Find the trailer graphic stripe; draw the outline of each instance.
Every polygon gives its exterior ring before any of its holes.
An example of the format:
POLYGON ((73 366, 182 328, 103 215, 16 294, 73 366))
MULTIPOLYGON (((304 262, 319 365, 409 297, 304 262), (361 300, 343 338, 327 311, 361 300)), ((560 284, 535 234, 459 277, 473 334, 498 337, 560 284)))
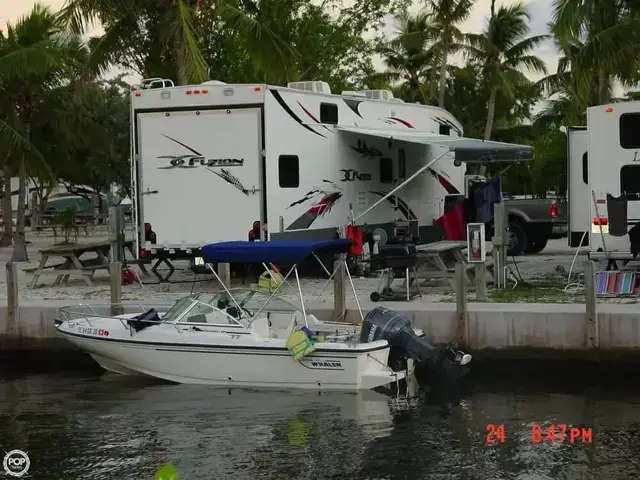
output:
POLYGON ((301 108, 310 118, 328 131, 329 131, 333 133, 326 125, 321 124, 321 122, 298 101, 297 103, 301 108))
POLYGON ((363 102, 359 100, 348 99, 344 99, 344 101, 349 108, 357 115, 361 118, 363 118, 361 114, 359 112, 359 105, 363 102))
POLYGON ((303 122, 291 109, 286 103, 279 92, 275 90, 269 90, 280 105, 296 122, 311 132, 324 138, 328 138, 327 137, 314 130, 303 122))
POLYGON ((395 117, 387 117, 388 119, 396 121, 408 127, 408 128, 415 129, 415 127, 409 122, 405 120, 395 117))

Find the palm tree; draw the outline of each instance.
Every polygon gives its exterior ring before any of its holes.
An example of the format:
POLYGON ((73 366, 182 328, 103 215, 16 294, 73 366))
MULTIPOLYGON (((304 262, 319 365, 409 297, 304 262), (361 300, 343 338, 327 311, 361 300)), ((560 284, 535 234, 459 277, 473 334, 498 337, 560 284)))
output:
POLYGON ((536 72, 546 73, 546 67, 543 61, 531 52, 546 39, 548 35, 526 36, 530 31, 528 23, 529 17, 522 4, 513 4, 495 9, 495 0, 491 2, 491 15, 483 32, 479 34, 467 34, 469 44, 464 47, 465 52, 471 61, 481 64, 483 68, 483 76, 487 86, 489 94, 484 139, 489 141, 493 130, 497 95, 499 90, 508 97, 513 97, 514 83, 521 79, 523 67, 536 72))
POLYGON ((608 0, 604 2, 589 0, 554 0, 553 25, 553 33, 564 50, 578 43, 580 47, 572 59, 572 69, 576 84, 575 94, 582 108, 593 105, 608 103, 611 98, 613 81, 617 80, 628 86, 637 82, 640 50, 640 4, 635 0, 608 0))
MULTIPOLYGON (((7 167, 13 163, 18 174, 19 181, 16 231, 12 261, 28 261, 25 237, 25 215, 26 183, 29 172, 40 172, 50 176, 50 171, 40 153, 33 145, 31 138, 31 125, 38 112, 43 92, 72 78, 69 66, 78 64, 76 60, 84 48, 77 38, 61 36, 56 24, 56 17, 46 8, 36 4, 28 15, 18 20, 15 24, 7 26, 6 35, 0 36, 0 94, 4 109, 4 119, 0 119, 0 142, 7 154, 4 160, 7 167)), ((4 211, 2 215, 11 220, 11 212, 4 211)), ((10 171, 5 167, 5 174, 10 171)))
MULTIPOLYGON (((538 82, 545 92, 547 97, 546 106, 536 117, 536 123, 541 126, 545 125, 557 127, 569 124, 581 124, 585 122, 584 115, 586 106, 597 103, 600 89, 597 82, 590 82, 591 87, 586 104, 578 93, 579 87, 578 75, 585 75, 585 65, 580 73, 574 67, 576 60, 582 53, 585 46, 580 40, 560 41, 556 32, 556 25, 550 24, 550 30, 554 35, 554 42, 558 51, 562 52, 563 56, 558 59, 556 72, 548 75, 538 82)), ((611 81, 606 89, 610 96, 613 86, 611 81)), ((595 72, 591 69, 591 78, 597 78, 595 72)))
MULTIPOLYGON (((122 63, 122 58, 133 58, 137 64, 139 73, 148 76, 159 76, 157 61, 150 69, 149 61, 158 59, 143 58, 143 45, 150 46, 153 56, 171 64, 179 84, 200 83, 209 79, 209 68, 204 57, 198 29, 196 25, 198 16, 213 17, 209 14, 213 9, 215 16, 243 35, 257 40, 262 49, 257 55, 263 54, 267 44, 272 47, 269 51, 270 56, 275 49, 278 55, 278 62, 273 62, 273 56, 269 57, 275 69, 287 64, 287 56, 292 52, 259 19, 259 11, 252 7, 250 14, 229 0, 98 0, 68 0, 60 15, 61 23, 75 35, 83 34, 87 26, 98 20, 106 31, 94 46, 90 65, 101 70, 109 65, 122 63)), ((246 2, 248 6, 256 7, 253 2, 246 2)), ((204 28, 216 28, 216 25, 208 25, 204 28)))
POLYGON ((400 89, 404 91, 407 101, 420 101, 427 104, 427 99, 423 89, 423 85, 431 72, 435 72, 436 51, 429 44, 435 33, 430 20, 430 15, 426 10, 413 15, 405 11, 395 16, 396 26, 396 36, 391 40, 386 42, 378 48, 378 53, 382 56, 387 69, 384 76, 390 81, 404 80, 400 89))
POLYGON ((445 99, 447 64, 449 55, 458 52, 462 46, 465 36, 459 29, 457 25, 465 20, 469 17, 473 4, 472 0, 427 0, 427 4, 432 14, 432 28, 438 32, 438 38, 432 48, 437 51, 440 64, 438 102, 439 107, 445 108, 445 99))

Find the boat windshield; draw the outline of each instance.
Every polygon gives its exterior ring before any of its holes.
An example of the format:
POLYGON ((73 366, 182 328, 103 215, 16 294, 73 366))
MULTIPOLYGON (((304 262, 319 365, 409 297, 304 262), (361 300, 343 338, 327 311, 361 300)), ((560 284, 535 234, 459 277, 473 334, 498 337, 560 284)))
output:
POLYGON ((186 309, 190 307, 193 302, 195 298, 190 296, 191 297, 184 297, 176 301, 176 302, 162 317, 162 322, 175 322, 183 313, 186 309))
MULTIPOLYGON (((265 304, 272 294, 250 289, 231 289, 230 292, 234 299, 241 307, 252 315, 256 314, 265 304)), ((264 312, 276 312, 291 313, 302 308, 284 299, 276 294, 262 310, 264 312)), ((223 290, 213 297, 212 304, 221 308, 234 305, 228 294, 223 290)))

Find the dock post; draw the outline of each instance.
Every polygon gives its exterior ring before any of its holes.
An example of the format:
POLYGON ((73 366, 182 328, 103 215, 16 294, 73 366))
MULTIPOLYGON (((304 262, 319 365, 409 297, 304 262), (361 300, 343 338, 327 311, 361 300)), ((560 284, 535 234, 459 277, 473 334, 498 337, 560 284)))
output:
POLYGON ((506 253, 507 228, 508 224, 504 202, 498 202, 494 204, 494 234, 492 240, 493 248, 492 257, 493 255, 495 278, 495 288, 506 288, 506 276, 505 272, 507 256, 506 253))
POLYGON ((122 305, 122 263, 118 261, 114 262, 111 262, 109 266, 110 276, 110 293, 111 315, 113 316, 120 315, 124 313, 122 305))
POLYGON ((111 315, 114 316, 124 314, 121 302, 122 296, 122 283, 123 279, 122 270, 122 263, 124 260, 124 244, 123 240, 124 220, 124 211, 122 207, 118 206, 113 206, 109 208, 109 230, 110 252, 111 260, 109 264, 110 280, 110 297, 111 315))
POLYGON ((17 326, 19 318, 19 305, 18 282, 18 278, 16 264, 12 262, 7 262, 5 266, 6 272, 7 296, 7 329, 5 333, 15 333, 17 330, 17 326))
POLYGON ((481 302, 487 302, 486 282, 486 278, 485 263, 476 263, 474 266, 475 288, 476 292, 476 301, 481 302))
POLYGON ((219 263, 217 266, 217 270, 218 276, 220 280, 227 289, 229 289, 231 285, 231 281, 230 264, 228 263, 219 263))
POLYGON ((347 307, 346 304, 346 278, 345 265, 343 260, 340 258, 334 262, 334 277, 333 281, 334 285, 334 300, 333 321, 345 321, 347 307))
POLYGON ((595 349, 599 348, 599 328, 597 310, 597 301, 595 275, 595 265, 593 261, 587 260, 584 266, 585 291, 586 323, 586 343, 588 349, 595 349))
POLYGON ((454 276, 455 280, 456 308, 456 328, 458 340, 458 346, 461 348, 467 348, 467 325, 468 321, 467 300, 467 287, 465 265, 461 262, 457 262, 455 265, 455 272, 454 276))

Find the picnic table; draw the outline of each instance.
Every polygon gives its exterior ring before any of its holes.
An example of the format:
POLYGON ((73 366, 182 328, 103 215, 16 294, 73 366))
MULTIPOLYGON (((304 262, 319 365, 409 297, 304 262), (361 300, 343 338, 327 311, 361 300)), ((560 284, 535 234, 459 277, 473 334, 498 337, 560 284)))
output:
MULTIPOLYGON (((109 254, 111 246, 109 242, 94 242, 92 243, 85 243, 53 246, 39 251, 41 257, 39 266, 35 269, 30 288, 34 288, 37 284, 39 277, 46 273, 51 273, 57 275, 53 287, 67 283, 71 275, 81 275, 88 286, 93 286, 92 279, 97 270, 109 270, 109 254), (50 259, 63 260, 57 264, 46 266, 50 259), (43 272, 49 268, 53 270, 49 272, 43 272)), ((134 257, 133 242, 128 240, 124 245, 134 257)), ((144 266, 140 265, 141 270, 146 274, 144 266)))
MULTIPOLYGON (((456 263, 460 262, 465 265, 465 270, 468 283, 473 280, 474 265, 468 262, 466 256, 463 252, 467 247, 467 241, 448 241, 445 240, 416 246, 418 261, 416 267, 419 277, 424 278, 425 284, 429 277, 445 278, 455 287, 454 273, 456 263)), ((491 261, 486 262, 487 271, 493 276, 493 265, 491 261)))

